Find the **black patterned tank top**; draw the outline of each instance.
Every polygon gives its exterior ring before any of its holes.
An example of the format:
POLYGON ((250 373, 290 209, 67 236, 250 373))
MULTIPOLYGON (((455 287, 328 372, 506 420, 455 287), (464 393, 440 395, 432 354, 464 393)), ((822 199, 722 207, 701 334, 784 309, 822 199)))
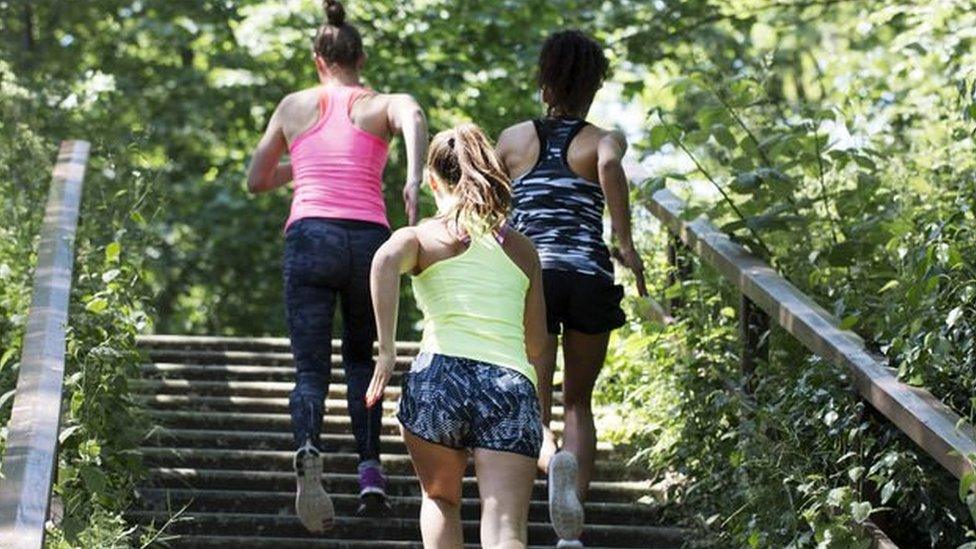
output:
POLYGON ((605 201, 601 186, 574 173, 568 165, 567 154, 570 142, 588 122, 575 118, 545 118, 534 121, 540 144, 539 159, 529 172, 513 181, 513 205, 512 226, 532 240, 539 253, 543 269, 576 272, 613 278, 613 269, 608 249, 603 239, 603 214, 605 201))

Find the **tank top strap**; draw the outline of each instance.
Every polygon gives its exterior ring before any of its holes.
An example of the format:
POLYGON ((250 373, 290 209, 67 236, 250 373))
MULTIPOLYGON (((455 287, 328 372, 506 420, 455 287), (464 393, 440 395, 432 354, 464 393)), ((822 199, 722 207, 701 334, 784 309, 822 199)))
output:
POLYGON ((553 165, 567 165, 567 154, 570 143, 583 128, 588 124, 585 120, 576 118, 568 118, 548 117, 533 120, 539 140, 540 148, 539 163, 553 165))

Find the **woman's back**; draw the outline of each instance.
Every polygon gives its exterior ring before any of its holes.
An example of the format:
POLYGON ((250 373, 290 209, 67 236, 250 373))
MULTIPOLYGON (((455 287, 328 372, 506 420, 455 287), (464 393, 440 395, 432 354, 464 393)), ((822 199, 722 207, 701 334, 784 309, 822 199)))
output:
POLYGON ((535 373, 526 356, 524 315, 531 272, 531 243, 520 234, 509 231, 496 235, 484 234, 471 238, 466 247, 458 247, 457 240, 448 233, 443 220, 431 220, 416 229, 419 248, 418 267, 424 266, 413 278, 414 293, 425 320, 421 349, 486 362, 515 369, 535 382, 535 373))
MULTIPOLYGON (((527 145, 535 143, 536 155, 532 167, 514 166, 522 175, 513 179, 513 226, 530 238, 538 248, 544 268, 612 277, 612 267, 609 254, 603 239, 603 215, 605 202, 602 188, 595 176, 597 160, 595 139, 605 133, 578 117, 547 117, 531 121, 534 131, 527 145)), ((507 158, 510 164, 529 161, 528 151, 520 159, 507 158)), ((509 133, 509 141, 514 137, 509 133)))
MULTIPOLYGON (((360 122, 368 127, 377 127, 375 118, 360 104, 372 102, 376 95, 364 87, 328 85, 318 88, 317 120, 307 129, 294 135, 289 144, 294 181, 294 193, 288 225, 302 218, 312 217, 366 221, 388 226, 382 188, 382 177, 388 154, 388 143, 380 136, 358 126, 354 117, 358 109, 360 122)), ((287 136, 291 125, 286 123, 284 127, 287 136)))

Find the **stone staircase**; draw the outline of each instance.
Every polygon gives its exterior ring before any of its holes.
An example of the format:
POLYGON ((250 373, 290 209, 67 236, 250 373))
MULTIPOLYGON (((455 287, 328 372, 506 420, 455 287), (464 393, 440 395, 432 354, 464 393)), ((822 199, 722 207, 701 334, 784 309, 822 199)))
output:
MULTIPOLYGON (((399 343, 397 372, 387 389, 383 421, 382 460, 389 477, 388 491, 394 511, 384 519, 357 518, 354 512, 358 504, 357 461, 346 408, 344 377, 335 342, 333 380, 328 398, 323 437, 334 451, 326 455, 324 482, 337 507, 337 527, 320 537, 305 532, 293 511, 292 445, 287 400, 294 374, 287 339, 149 336, 139 339, 151 362, 140 367, 141 376, 130 383, 156 426, 144 441, 142 453, 150 474, 139 490, 140 501, 130 517, 139 523, 160 526, 179 514, 165 532, 181 536, 169 544, 175 547, 273 547, 396 548, 421 547, 419 525, 420 490, 394 418, 400 380, 417 348, 415 343, 399 343)), ((608 444, 601 443, 597 474, 586 509, 587 525, 584 541, 588 547, 679 548, 685 538, 683 530, 660 525, 660 508, 637 501, 649 493, 649 484, 636 469, 628 468, 608 444)), ((553 547, 556 540, 548 521, 545 482, 541 476, 535 482, 530 512, 529 545, 553 547)), ((463 518, 466 542, 477 548, 479 508, 477 486, 472 474, 464 480, 463 518)), ((554 430, 561 430, 562 409, 554 409, 554 430)))

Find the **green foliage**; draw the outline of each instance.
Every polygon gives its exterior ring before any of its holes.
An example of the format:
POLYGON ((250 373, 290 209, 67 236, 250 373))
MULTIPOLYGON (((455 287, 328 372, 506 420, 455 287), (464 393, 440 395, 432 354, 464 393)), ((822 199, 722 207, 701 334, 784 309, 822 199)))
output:
MULTIPOLYGON (((624 89, 651 110, 647 138, 640 146, 658 157, 678 157, 687 167, 676 174, 671 161, 648 184, 657 187, 670 180, 698 195, 692 214, 704 213, 758 255, 763 256, 891 361, 906 382, 927 387, 964 417, 974 418, 974 319, 976 159, 973 155, 973 14, 965 2, 805 2, 775 4, 716 0, 640 6, 618 19, 628 60, 651 65, 624 89)), ((676 469, 688 476, 680 495, 701 513, 698 523, 731 546, 858 546, 863 535, 858 526, 866 517, 880 524, 904 546, 952 546, 972 537, 973 522, 948 474, 852 395, 846 373, 812 358, 784 334, 773 333, 773 358, 757 372, 754 402, 729 389, 744 382, 734 367, 738 344, 727 312, 737 305, 726 284, 705 273, 702 280, 683 289, 696 297, 678 325, 669 327, 651 343, 635 332, 623 339, 628 353, 614 359, 609 375, 627 377, 642 354, 654 365, 653 389, 639 385, 640 394, 666 390, 679 393, 666 411, 645 408, 628 381, 604 397, 624 396, 636 412, 635 425, 654 425, 644 436, 644 458, 658 470, 676 469)), ((969 499, 964 478, 962 500, 969 499)))
MULTIPOLYGON (((145 300, 148 294, 143 278, 146 268, 142 250, 149 238, 143 216, 153 201, 149 181, 137 169, 138 160, 124 144, 96 142, 88 170, 76 245, 75 277, 71 295, 57 480, 53 489, 62 520, 48 542, 61 547, 126 547, 129 533, 120 515, 133 496, 133 483, 143 469, 135 449, 147 426, 136 414, 128 397, 127 378, 136 374, 140 358, 135 346, 135 334, 146 329, 145 300)), ((36 262, 35 251, 59 136, 80 134, 83 127, 91 129, 102 114, 94 110, 42 117, 35 110, 39 94, 26 91, 0 63, 3 91, 0 95, 0 166, 0 217, 8 221, 0 230, 0 351, 0 425, 9 419, 30 295, 31 273, 36 262)), ((0 450, 7 432, 0 431, 0 450)))

